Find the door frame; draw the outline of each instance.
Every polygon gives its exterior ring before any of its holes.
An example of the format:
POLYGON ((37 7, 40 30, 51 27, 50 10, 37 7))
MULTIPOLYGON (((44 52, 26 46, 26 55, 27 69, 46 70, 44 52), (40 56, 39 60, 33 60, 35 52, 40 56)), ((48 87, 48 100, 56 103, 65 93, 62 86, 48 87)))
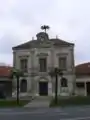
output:
POLYGON ((48 96, 48 81, 39 81, 38 85, 39 83, 39 95, 42 96, 48 96), (45 82, 46 87, 46 91, 43 91, 41 94, 40 89, 41 89, 40 86, 40 82, 43 86, 45 82), (44 94, 44 92, 45 92, 45 93, 44 94))

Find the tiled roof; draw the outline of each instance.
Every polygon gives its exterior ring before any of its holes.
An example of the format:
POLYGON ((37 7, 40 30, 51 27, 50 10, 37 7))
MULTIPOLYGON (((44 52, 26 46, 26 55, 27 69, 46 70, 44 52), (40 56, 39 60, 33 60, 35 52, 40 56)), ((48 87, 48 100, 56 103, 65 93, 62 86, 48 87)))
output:
POLYGON ((75 67, 76 75, 90 75, 90 62, 86 63, 80 64, 75 67))
MULTIPOLYGON (((38 44, 39 46, 41 42, 38 40, 32 40, 30 41, 29 41, 25 43, 19 45, 12 48, 13 50, 16 49, 25 49, 38 47, 38 44)), ((70 43, 60 39, 49 39, 52 43, 53 41, 53 45, 58 46, 56 45, 62 46, 66 46, 75 45, 72 43, 70 43)))
POLYGON ((0 77, 8 77, 10 75, 10 71, 12 68, 13 67, 7 66, 0 66, 0 77))

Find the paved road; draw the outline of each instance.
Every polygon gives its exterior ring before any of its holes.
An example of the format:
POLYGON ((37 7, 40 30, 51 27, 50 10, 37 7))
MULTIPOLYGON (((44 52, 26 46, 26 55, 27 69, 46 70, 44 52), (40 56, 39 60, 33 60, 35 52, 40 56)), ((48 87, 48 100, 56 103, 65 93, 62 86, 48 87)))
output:
POLYGON ((55 120, 90 120, 90 106, 85 106, 83 107, 77 107, 61 108, 16 108, 12 109, 14 108, 6 109, 0 109, 0 120, 31 120, 29 119, 34 120, 38 120, 36 119, 43 120, 41 119, 46 120, 46 119, 55 120))

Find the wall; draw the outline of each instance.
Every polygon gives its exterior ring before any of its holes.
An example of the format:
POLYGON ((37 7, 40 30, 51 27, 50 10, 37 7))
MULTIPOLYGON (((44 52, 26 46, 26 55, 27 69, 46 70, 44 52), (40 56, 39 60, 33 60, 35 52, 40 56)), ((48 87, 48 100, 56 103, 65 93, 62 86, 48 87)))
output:
POLYGON ((75 93, 77 94, 75 95, 84 96, 86 95, 86 90, 84 88, 80 89, 82 88, 78 88, 76 87, 75 93))
MULTIPOLYGON (((82 88, 78 88, 76 87, 75 91, 76 95, 82 95, 86 96, 87 94, 87 89, 86 84, 85 86, 85 88, 80 89, 82 88)), ((76 78, 76 82, 84 82, 84 84, 85 84, 87 83, 85 82, 90 82, 90 77, 88 76, 81 76, 76 78)))
MULTIPOLYGON (((26 57, 24 56, 28 57, 28 72, 27 76, 29 76, 25 79, 27 79, 28 83, 27 91, 29 91, 33 88, 31 88, 35 82, 32 84, 32 81, 34 81, 34 78, 30 77, 31 68, 33 67, 35 68, 39 68, 38 62, 38 58, 37 54, 42 53, 48 53, 47 60, 47 62, 48 68, 53 67, 58 67, 58 59, 59 55, 66 55, 67 53, 67 71, 68 72, 64 73, 68 75, 65 75, 68 80, 68 89, 69 87, 68 91, 71 93, 73 88, 73 84, 72 83, 74 79, 75 76, 72 74, 74 74, 73 71, 74 67, 73 62, 73 54, 72 56, 73 50, 74 49, 71 45, 71 47, 63 47, 59 48, 61 47, 57 48, 52 47, 50 48, 37 48, 25 50, 15 50, 13 53, 14 57, 13 55, 13 59, 14 67, 18 69, 20 68, 20 57, 26 57)), ((52 92, 53 94, 55 89, 54 86, 54 78, 53 81, 52 81, 53 83, 52 92)), ((43 74, 38 74, 40 75, 36 77, 38 77, 42 75, 43 74)), ((58 90, 60 94, 60 90, 59 88, 61 87, 58 87, 59 90, 58 90)), ((51 69, 48 69, 48 73, 49 71, 51 69)), ((33 92, 35 92, 34 90, 33 92)))

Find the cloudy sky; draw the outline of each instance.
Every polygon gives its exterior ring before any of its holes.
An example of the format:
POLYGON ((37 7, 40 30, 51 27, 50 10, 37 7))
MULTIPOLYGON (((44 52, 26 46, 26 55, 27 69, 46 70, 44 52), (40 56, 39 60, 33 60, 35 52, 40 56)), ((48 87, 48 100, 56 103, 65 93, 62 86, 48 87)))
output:
POLYGON ((70 42, 74 42, 75 44, 75 63, 77 64, 90 61, 90 0, 0 0, 0 62, 3 62, 8 64, 12 64, 12 46, 22 43, 31 39, 33 38, 31 37, 35 37, 36 33, 41 31, 40 28, 41 25, 45 24, 50 26, 50 30, 48 32, 51 38, 52 37, 56 37, 57 34, 59 38, 60 38, 70 42))

